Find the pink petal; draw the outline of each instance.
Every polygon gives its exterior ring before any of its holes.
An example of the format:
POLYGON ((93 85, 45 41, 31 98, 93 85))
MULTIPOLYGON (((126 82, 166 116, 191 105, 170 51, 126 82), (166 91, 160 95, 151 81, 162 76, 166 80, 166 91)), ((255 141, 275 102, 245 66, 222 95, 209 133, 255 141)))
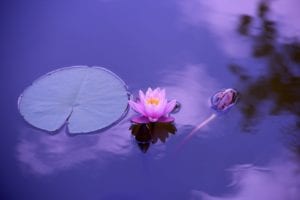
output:
POLYGON ((157 110, 162 110, 163 113, 166 108, 167 104, 168 103, 166 99, 162 99, 156 107, 157 110))
POLYGON ((145 115, 146 114, 144 110, 142 105, 131 100, 128 101, 128 102, 131 108, 135 111, 143 115, 145 115))
POLYGON ((154 107, 154 110, 153 117, 157 117, 158 118, 164 115, 165 115, 166 102, 163 102, 158 105, 154 107))
POLYGON ((174 108, 176 105, 176 100, 171 100, 173 101, 168 102, 165 109, 165 114, 167 114, 171 112, 174 108))
POLYGON ((149 97, 152 93, 152 89, 153 88, 149 87, 146 92, 146 97, 149 97))
POLYGON ((154 117, 148 117, 149 121, 152 122, 157 122, 158 120, 158 118, 154 117))
POLYGON ((140 89, 139 91, 139 96, 141 103, 145 103, 145 95, 140 89))
POLYGON ((159 87, 157 88, 152 92, 152 96, 155 97, 159 97, 160 91, 161 91, 159 87))
POLYGON ((148 117, 153 117, 155 115, 156 111, 154 106, 152 105, 145 104, 144 107, 145 105, 144 109, 145 113, 144 115, 148 117))
POLYGON ((156 118, 160 118, 162 116, 166 114, 165 111, 166 106, 166 102, 164 102, 160 103, 160 104, 156 106, 157 105, 150 105, 146 104, 144 108, 147 118, 148 117, 156 118))
POLYGON ((133 117, 131 120, 132 122, 140 124, 147 123, 149 123, 150 122, 148 118, 144 116, 139 116, 137 117, 133 117))
POLYGON ((161 100, 165 100, 165 93, 166 95, 165 89, 162 89, 160 93, 160 98, 161 100))
POLYGON ((144 104, 144 110, 145 114, 143 114, 147 117, 155 118, 157 119, 166 114, 165 112, 167 101, 165 100, 158 105, 144 104))
POLYGON ((162 122, 165 123, 172 122, 176 119, 172 117, 168 117, 164 116, 160 118, 159 117, 158 122, 162 122))

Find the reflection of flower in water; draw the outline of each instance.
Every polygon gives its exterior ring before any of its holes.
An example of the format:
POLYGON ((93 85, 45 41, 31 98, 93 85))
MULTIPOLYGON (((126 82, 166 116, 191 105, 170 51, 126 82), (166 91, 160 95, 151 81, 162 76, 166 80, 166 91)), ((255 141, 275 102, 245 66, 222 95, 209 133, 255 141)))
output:
POLYGON ((42 134, 39 130, 28 128, 21 136, 19 145, 17 147, 17 158, 23 163, 30 168, 30 171, 39 174, 48 174, 73 167, 80 163, 94 160, 104 165, 113 155, 118 155, 118 158, 128 155, 131 151, 131 139, 128 131, 128 123, 125 121, 106 131, 99 134, 94 134, 82 136, 71 137, 64 133, 64 131, 55 135, 42 134))
POLYGON ((300 183, 299 164, 291 162, 282 162, 282 160, 280 164, 271 165, 267 168, 262 168, 251 165, 240 165, 236 166, 230 170, 233 174, 233 183, 229 186, 235 186, 238 190, 237 194, 232 194, 221 197, 217 197, 211 196, 203 192, 196 190, 192 191, 192 199, 195 200, 199 199, 204 200, 266 200, 270 199, 275 200, 298 200, 300 195, 300 183))
MULTIPOLYGON (((19 138, 20 142, 17 147, 17 157, 20 162, 32 172, 38 174, 50 174, 59 171, 69 169, 85 162, 92 161, 105 165, 109 160, 114 158, 119 159, 129 155, 132 151, 132 137, 127 129, 130 125, 127 119, 134 114, 130 112, 128 118, 106 131, 101 133, 82 136, 70 137, 65 134, 64 130, 55 135, 51 135, 43 134, 38 130, 30 128, 25 128, 19 138)), ((199 65, 185 67, 179 71, 173 71, 164 76, 164 81, 160 83, 167 89, 169 98, 181 100, 182 109, 176 115, 176 125, 195 125, 212 113, 208 103, 210 97, 216 90, 215 84, 214 80, 205 73, 203 66, 199 65)), ((164 156, 166 146, 160 143, 154 146, 156 157, 164 156)), ((165 140, 166 133, 173 133, 172 129, 166 128, 160 136, 155 138, 158 140, 165 140)))
POLYGON ((143 116, 132 118, 132 121, 136 123, 162 122, 170 122, 174 121, 174 118, 169 116, 171 111, 173 110, 176 105, 176 100, 172 100, 169 102, 167 101, 166 96, 165 89, 156 88, 157 89, 153 90, 149 87, 145 95, 140 89, 139 94, 139 99, 135 102, 131 100, 129 100, 129 104, 133 110, 134 110, 143 116))
POLYGON ((148 149, 149 148, 151 143, 153 144, 157 142, 159 140, 164 143, 169 136, 169 134, 174 134, 177 130, 173 123, 150 123, 146 124, 133 124, 130 128, 133 136, 134 134, 137 143, 141 150, 145 153, 148 149))

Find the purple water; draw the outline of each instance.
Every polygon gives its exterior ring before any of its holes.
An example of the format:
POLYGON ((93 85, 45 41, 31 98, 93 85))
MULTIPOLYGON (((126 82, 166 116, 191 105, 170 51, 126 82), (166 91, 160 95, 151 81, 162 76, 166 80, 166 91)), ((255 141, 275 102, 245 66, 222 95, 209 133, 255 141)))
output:
POLYGON ((0 137, 1 171, 1 188, 0 199, 11 200, 28 199, 59 200, 63 199, 116 200, 190 199, 219 200, 296 200, 300 199, 299 154, 300 150, 299 133, 300 100, 299 61, 299 16, 297 0, 278 1, 258 7, 258 1, 249 1, 241 3, 228 1, 177 0, 153 1, 128 0, 20 1, 11 0, 1 2, 1 85, 1 132, 0 137), (174 115, 177 132, 167 137, 165 143, 159 140, 150 146, 145 154, 141 151, 129 129, 132 112, 117 125, 102 133, 69 137, 63 128, 57 135, 50 135, 29 126, 22 118, 17 109, 18 95, 37 78, 55 69, 75 65, 85 65, 105 67, 117 74, 126 82, 132 94, 136 96, 139 89, 145 90, 149 87, 165 87, 169 99, 177 99, 181 105, 180 111, 174 115), (215 118, 199 129, 180 151, 176 153, 176 148, 193 129, 214 113, 209 104, 211 95, 225 88, 235 88, 240 94, 237 104, 227 112, 215 118))

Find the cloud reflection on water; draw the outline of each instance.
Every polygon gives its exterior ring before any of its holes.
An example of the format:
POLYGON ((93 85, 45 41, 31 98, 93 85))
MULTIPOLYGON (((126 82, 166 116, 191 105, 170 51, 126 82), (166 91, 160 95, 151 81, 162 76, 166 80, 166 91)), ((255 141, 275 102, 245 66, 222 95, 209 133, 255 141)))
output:
POLYGON ((121 123, 104 132, 97 134, 86 135, 71 137, 66 134, 64 130, 55 135, 50 135, 38 130, 28 127, 24 129, 20 137, 20 141, 17 147, 17 157, 25 166, 29 167, 29 171, 39 174, 50 174, 54 172, 70 168, 80 163, 95 160, 103 165, 105 165, 112 156, 116 156, 120 158, 127 156, 131 151, 132 144, 131 146, 132 139, 128 130, 129 122, 124 119, 121 123))
POLYGON ((280 160, 282 161, 271 164, 265 168, 258 167, 251 165, 238 165, 229 170, 233 176, 233 182, 230 186, 234 186, 236 192, 233 194, 228 194, 221 197, 211 196, 205 193, 200 191, 194 190, 191 195, 193 200, 201 199, 202 200, 266 200, 270 199, 275 200, 298 200, 300 196, 300 168, 299 163, 285 160, 280 160))
POLYGON ((241 3, 234 1, 222 1, 214 0, 210 1, 196 0, 182 0, 179 5, 183 15, 183 21, 193 26, 197 26, 209 29, 214 35, 217 40, 227 55, 234 57, 243 57, 247 56, 250 52, 250 43, 248 39, 242 38, 237 37, 238 35, 235 30, 236 29, 237 19, 238 14, 244 13, 255 12, 256 2, 259 0, 244 1, 241 3), (242 43, 244 45, 239 45, 242 43))
POLYGON ((205 66, 201 65, 186 65, 182 70, 178 71, 173 71, 166 74, 162 83, 171 99, 175 99, 180 102, 181 108, 179 112, 173 115, 176 118, 175 123, 179 125, 192 125, 194 126, 204 120, 211 115, 213 111, 211 110, 209 101, 211 96, 218 90, 217 81, 208 75, 205 70, 205 66))
MULTIPOLYGON (((45 175, 53 173, 58 171, 70 169, 84 162, 93 161, 102 166, 108 164, 111 159, 120 159, 131 155, 131 153, 139 151, 137 145, 134 145, 134 139, 129 130, 130 124, 129 120, 134 114, 132 110, 125 119, 115 126, 105 131, 98 134, 83 135, 71 137, 62 130, 58 133, 54 135, 46 134, 42 131, 29 127, 24 128, 19 138, 20 142, 17 146, 17 157, 19 161, 33 173, 45 175), (133 151, 134 147, 137 150, 133 151)), ((205 67, 201 65, 188 65, 180 70, 166 72, 161 83, 161 87, 166 89, 168 98, 172 99, 176 99, 180 102, 182 106, 179 112, 173 115, 175 118, 175 125, 179 128, 186 125, 195 126, 200 123, 212 114, 212 110, 209 104, 210 96, 216 92, 216 81, 205 72, 205 67)), ((166 148, 166 144, 159 142, 153 146, 149 155, 153 155, 156 160, 165 156, 166 148)))
MULTIPOLYGON (((238 18, 241 14, 246 15, 255 16, 257 11, 257 6, 261 0, 237 1, 226 0, 224 1, 213 0, 209 1, 199 0, 184 0, 179 2, 179 6, 183 16, 183 21, 194 26, 198 26, 208 28, 217 38, 225 52, 230 56, 236 58, 250 56, 252 41, 248 38, 239 37, 237 30, 236 24, 238 24, 238 18)), ((299 1, 295 0, 279 0, 275 1, 266 1, 271 2, 272 14, 271 18, 274 20, 279 21, 280 28, 280 34, 283 38, 300 37, 300 29, 297 25, 300 17, 300 13, 297 9, 300 5, 299 1)), ((256 31, 254 28, 252 31, 256 31)))

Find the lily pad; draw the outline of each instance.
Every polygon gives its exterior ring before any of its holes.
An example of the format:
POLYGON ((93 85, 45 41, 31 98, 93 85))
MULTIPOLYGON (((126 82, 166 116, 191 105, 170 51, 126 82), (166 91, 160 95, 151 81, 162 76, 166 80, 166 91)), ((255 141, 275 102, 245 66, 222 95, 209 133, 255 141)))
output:
POLYGON ((74 66, 59 69, 51 72, 38 79, 21 94, 18 101, 19 111, 26 121, 37 128, 48 131, 55 131, 59 129, 66 123, 67 123, 69 133, 74 134, 91 132, 103 129, 112 125, 121 119, 127 112, 129 95, 125 83, 116 75, 112 72, 104 68, 98 67, 74 66))

